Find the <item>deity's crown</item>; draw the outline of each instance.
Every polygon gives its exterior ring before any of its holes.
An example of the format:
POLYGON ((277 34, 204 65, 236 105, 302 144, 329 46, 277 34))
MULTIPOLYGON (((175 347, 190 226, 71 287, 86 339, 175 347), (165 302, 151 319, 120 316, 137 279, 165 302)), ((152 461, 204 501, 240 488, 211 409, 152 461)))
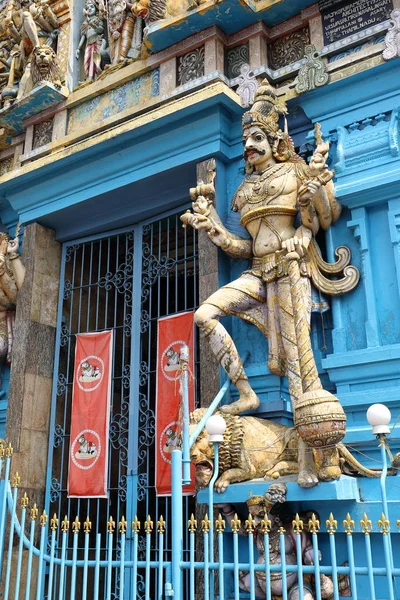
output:
POLYGON ((252 506, 256 506, 265 505, 266 501, 265 497, 263 496, 253 496, 247 500, 247 505, 248 507, 252 506))
POLYGON ((287 113, 286 104, 278 98, 273 88, 269 85, 267 80, 265 79, 256 91, 252 108, 243 115, 242 122, 243 128, 253 125, 258 126, 265 131, 271 133, 277 133, 279 130, 279 115, 287 113))

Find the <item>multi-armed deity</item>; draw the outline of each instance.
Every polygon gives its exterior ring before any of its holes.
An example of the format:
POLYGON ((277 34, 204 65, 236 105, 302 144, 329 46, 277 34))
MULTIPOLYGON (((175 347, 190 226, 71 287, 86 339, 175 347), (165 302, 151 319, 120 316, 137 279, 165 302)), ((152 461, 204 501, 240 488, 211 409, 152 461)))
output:
POLYGON ((18 229, 15 238, 11 240, 7 233, 0 233, 0 363, 5 361, 10 362, 12 349, 14 316, 17 297, 17 294, 23 283, 25 275, 25 268, 22 263, 19 252, 18 229))
POLYGON ((57 85, 61 85, 56 55, 53 48, 58 32, 58 21, 56 16, 46 0, 10 0, 1 12, 0 27, 0 62, 2 66, 0 72, 1 97, 3 106, 8 107, 15 99, 19 100, 31 91, 34 86, 40 81, 45 80, 57 85), (40 47, 41 52, 37 52, 40 47))
POLYGON ((299 453, 310 454, 309 447, 313 449, 314 468, 306 467, 300 479, 301 485, 310 486, 319 481, 337 479, 341 473, 338 444, 345 434, 346 417, 338 399, 323 388, 318 374, 310 339, 310 320, 312 304, 311 285, 327 294, 336 295, 352 290, 357 284, 359 276, 357 269, 349 266, 350 252, 344 246, 337 249, 338 262, 327 264, 322 258, 314 238, 319 229, 328 229, 340 216, 341 208, 335 197, 332 174, 327 165, 329 144, 323 142, 321 134, 317 129, 317 146, 308 166, 296 153, 286 127, 286 108, 265 81, 257 90, 252 108, 243 117, 243 136, 246 177, 234 195, 231 209, 239 212, 241 225, 246 228, 251 239, 242 239, 225 228, 214 207, 215 192, 212 184, 199 185, 191 190, 193 212, 187 211, 181 218, 184 224, 206 231, 211 241, 233 258, 251 259, 251 266, 236 280, 223 287, 209 297, 196 312, 195 321, 209 341, 212 350, 239 392, 239 400, 220 409, 234 415, 259 407, 259 400, 249 382, 234 342, 219 320, 221 316, 234 315, 256 325, 268 339, 269 347, 268 366, 271 373, 287 377, 293 410, 294 424, 299 436, 299 453), (282 131, 279 126, 279 116, 284 117, 285 125, 282 131), (325 275, 335 275, 333 282, 325 275))

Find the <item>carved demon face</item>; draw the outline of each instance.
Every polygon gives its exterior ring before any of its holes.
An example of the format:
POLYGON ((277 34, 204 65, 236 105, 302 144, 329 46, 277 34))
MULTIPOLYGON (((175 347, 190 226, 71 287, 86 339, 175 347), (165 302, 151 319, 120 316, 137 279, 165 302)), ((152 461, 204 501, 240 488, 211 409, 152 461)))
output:
MULTIPOLYGON (((209 442, 209 437, 206 432, 202 432, 193 445, 191 449, 190 456, 191 461, 195 466, 196 486, 201 489, 208 485, 212 476, 214 468, 214 453, 213 444, 209 442)), ((192 431, 195 429, 191 427, 192 431)))
POLYGON ((270 161, 272 157, 272 152, 267 135, 260 127, 254 125, 244 129, 243 133, 244 155, 245 160, 252 166, 258 170, 262 170, 264 165, 270 161))
POLYGON ((48 46, 41 46, 34 49, 34 58, 35 62, 40 74, 44 76, 48 74, 50 70, 55 58, 55 54, 52 48, 48 46))

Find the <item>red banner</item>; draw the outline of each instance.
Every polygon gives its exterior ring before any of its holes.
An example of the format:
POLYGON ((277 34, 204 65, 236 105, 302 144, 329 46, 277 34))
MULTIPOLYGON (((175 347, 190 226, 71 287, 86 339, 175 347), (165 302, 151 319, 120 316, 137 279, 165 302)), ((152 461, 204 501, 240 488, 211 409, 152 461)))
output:
POLYGON ((107 497, 108 444, 111 386, 112 360, 112 349, 113 331, 107 331, 99 333, 76 334, 76 343, 71 422, 68 481, 68 497, 92 498, 107 497))
MULTIPOLYGON (((183 345, 189 346, 189 411, 194 411, 194 383, 192 374, 194 373, 194 312, 187 312, 158 320, 157 378, 156 409, 156 438, 157 442, 156 457, 156 493, 160 496, 171 495, 171 453, 177 447, 181 447, 182 420, 183 412, 179 360, 180 350, 183 345)), ((194 471, 192 467, 192 485, 184 487, 184 495, 191 495, 195 494, 194 471)))

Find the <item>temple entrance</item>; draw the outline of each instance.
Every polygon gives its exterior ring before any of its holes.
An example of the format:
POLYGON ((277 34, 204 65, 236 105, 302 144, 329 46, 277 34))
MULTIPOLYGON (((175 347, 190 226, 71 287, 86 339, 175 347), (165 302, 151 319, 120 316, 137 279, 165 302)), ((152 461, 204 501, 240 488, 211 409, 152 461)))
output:
MULTIPOLYGON (((138 540, 140 554, 144 560, 145 538, 143 524, 149 514, 157 521, 162 514, 167 523, 171 516, 170 498, 157 498, 155 494, 155 416, 157 341, 157 318, 197 308, 198 302, 198 278, 197 233, 190 228, 183 229, 178 219, 184 209, 121 230, 69 242, 63 248, 51 421, 52 442, 49 447, 46 505, 47 515, 67 516, 72 522, 77 514, 82 525, 88 515, 91 523, 89 554, 93 555, 97 533, 102 533, 102 561, 107 557, 106 525, 111 516, 117 525, 123 516, 127 522, 127 558, 132 550, 131 524, 136 515, 143 525, 138 540), (75 342, 75 334, 101 331, 113 328, 114 334, 108 476, 108 499, 67 499, 68 460, 75 342)), ((189 519, 193 508, 192 497, 184 500, 184 518, 189 519)), ((85 533, 81 527, 78 548, 84 549, 85 533)), ((166 559, 170 559, 170 542, 165 539, 166 559)), ((112 583, 113 593, 117 593, 119 582, 116 576, 112 583)), ((100 599, 106 595, 104 583, 100 582, 100 599)), ((57 590, 57 567, 52 586, 57 590)), ((157 581, 150 597, 157 597, 157 581)), ((144 597, 144 590, 138 589, 138 597, 144 597)), ((117 559, 119 550, 117 545, 113 552, 117 559)), ((156 558, 157 548, 154 544, 152 552, 156 558)), ((70 597, 67 584, 64 597, 70 597)), ((72 555, 72 545, 66 553, 72 555)))

